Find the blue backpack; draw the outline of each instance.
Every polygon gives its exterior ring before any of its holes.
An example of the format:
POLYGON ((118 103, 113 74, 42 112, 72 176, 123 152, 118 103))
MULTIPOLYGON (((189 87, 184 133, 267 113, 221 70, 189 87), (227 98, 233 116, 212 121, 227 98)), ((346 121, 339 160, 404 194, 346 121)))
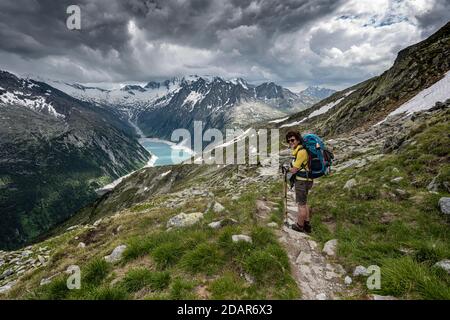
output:
POLYGON ((332 161, 334 157, 333 153, 326 148, 324 143, 321 138, 314 134, 307 134, 303 136, 303 147, 307 150, 308 156, 308 165, 309 171, 301 171, 297 172, 297 176, 314 179, 330 173, 331 169, 332 161))

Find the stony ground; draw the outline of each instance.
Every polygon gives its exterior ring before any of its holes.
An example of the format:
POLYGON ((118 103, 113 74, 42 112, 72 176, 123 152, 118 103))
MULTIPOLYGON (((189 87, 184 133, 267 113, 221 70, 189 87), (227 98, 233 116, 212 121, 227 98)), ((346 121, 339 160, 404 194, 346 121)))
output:
MULTIPOLYGON (((279 241, 283 243, 288 253, 294 277, 298 285, 301 290, 303 299, 312 300, 339 299, 347 295, 344 280, 346 272, 342 266, 333 261, 333 258, 336 254, 336 243, 332 240, 325 244, 324 249, 307 234, 297 232, 284 225, 279 232, 279 241)), ((291 189, 288 193, 288 224, 293 224, 296 220, 298 210, 295 201, 295 194, 291 189)))

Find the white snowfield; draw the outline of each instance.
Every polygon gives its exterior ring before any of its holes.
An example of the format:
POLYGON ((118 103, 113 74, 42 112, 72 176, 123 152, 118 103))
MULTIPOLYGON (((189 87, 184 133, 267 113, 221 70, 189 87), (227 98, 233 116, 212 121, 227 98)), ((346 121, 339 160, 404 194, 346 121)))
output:
POLYGON ((443 78, 435 83, 429 87, 423 90, 407 102, 402 105, 392 112, 383 120, 374 125, 375 126, 379 125, 384 122, 390 117, 398 114, 405 113, 405 116, 409 115, 416 112, 427 110, 433 107, 436 102, 443 102, 450 98, 450 71, 448 71, 443 78))
POLYGON ((344 98, 344 97, 332 102, 331 102, 323 106, 317 110, 313 111, 308 117, 308 119, 323 114, 327 112, 342 101, 344 98))
POLYGON ((285 127, 289 127, 297 125, 303 122, 309 118, 307 117, 303 118, 302 120, 296 121, 286 124, 285 124, 279 127, 281 128, 285 127))
POLYGON ((2 103, 21 106, 32 110, 41 113, 47 114, 53 116, 57 118, 66 118, 63 114, 58 113, 51 104, 52 103, 47 103, 45 97, 40 96, 33 99, 25 98, 23 93, 17 91, 11 92, 8 91, 0 95, 0 102, 2 103))
POLYGON ((284 118, 278 119, 274 119, 276 120, 267 121, 270 123, 279 123, 284 121, 288 119, 289 117, 289 116, 284 118))
POLYGON ((347 93, 343 97, 335 101, 329 103, 325 105, 314 111, 306 117, 301 120, 292 122, 287 124, 283 124, 280 128, 287 127, 291 127, 299 124, 307 120, 327 112, 334 107, 340 103, 344 98, 346 96, 353 92, 354 91, 351 91, 347 93))

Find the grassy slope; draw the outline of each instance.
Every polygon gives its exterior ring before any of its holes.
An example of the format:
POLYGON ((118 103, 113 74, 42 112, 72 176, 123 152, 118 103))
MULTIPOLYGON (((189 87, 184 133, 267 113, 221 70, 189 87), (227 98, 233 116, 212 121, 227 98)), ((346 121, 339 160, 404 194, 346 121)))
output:
POLYGON ((316 213, 313 218, 315 229, 313 235, 323 242, 336 237, 339 241, 339 256, 342 263, 350 270, 357 265, 369 266, 374 264, 381 266, 381 289, 378 293, 392 295, 404 298, 450 299, 450 275, 433 266, 437 261, 450 258, 450 242, 449 221, 439 212, 438 199, 449 194, 442 190, 436 195, 427 191, 426 186, 437 173, 440 181, 450 181, 449 151, 450 139, 450 123, 445 115, 426 126, 422 126, 412 139, 417 142, 403 148, 396 154, 388 155, 375 163, 360 169, 349 169, 321 180, 315 187, 311 197, 311 204, 316 213), (347 191, 342 188, 351 177, 357 180, 357 186, 347 191), (400 176, 404 178, 400 183, 394 183, 390 180, 400 176))
POLYGON ((260 299, 297 298, 300 294, 290 273, 287 255, 277 241, 272 230, 258 224, 254 215, 256 199, 263 196, 280 204, 275 210, 271 220, 281 221, 282 215, 280 196, 281 183, 275 182, 267 185, 262 189, 253 184, 247 186, 238 201, 231 201, 220 185, 214 191, 217 200, 225 206, 228 212, 221 216, 237 219, 238 223, 214 230, 206 226, 209 222, 218 220, 220 215, 209 210, 200 224, 179 230, 165 231, 167 219, 180 212, 206 211, 208 204, 206 199, 194 198, 181 207, 174 209, 155 206, 158 196, 150 201, 138 204, 122 212, 119 216, 107 218, 97 229, 78 229, 49 240, 39 245, 54 248, 58 251, 53 255, 50 265, 27 275, 9 294, 9 298, 52 299, 171 299, 200 298, 225 299, 260 299), (39 286, 40 279, 62 271, 72 264, 80 265, 82 273, 82 290, 68 291, 65 286, 66 276, 60 275, 50 285, 39 286), (125 242, 128 246, 123 261, 113 266, 106 264, 101 258, 111 252, 114 247, 125 242), (244 242, 235 243, 231 242, 231 234, 250 234, 253 239, 252 245, 244 242), (255 281, 252 285, 241 276, 245 273, 253 277, 255 281), (85 249, 76 248, 81 240, 89 246, 85 249), (117 231, 118 226, 122 226, 122 230, 117 231))

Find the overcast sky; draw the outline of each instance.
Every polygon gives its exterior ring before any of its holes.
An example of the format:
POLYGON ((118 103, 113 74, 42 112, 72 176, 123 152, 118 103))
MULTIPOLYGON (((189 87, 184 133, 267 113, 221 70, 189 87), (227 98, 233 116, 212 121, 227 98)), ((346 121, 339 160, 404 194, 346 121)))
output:
POLYGON ((42 77, 82 83, 110 82, 115 83, 142 82, 192 74, 221 76, 225 78, 240 77, 254 83, 273 81, 297 91, 309 85, 317 85, 340 89, 378 75, 391 66, 399 50, 425 38, 449 21, 450 1, 442 0, 269 0, 257 1, 235 0, 46 0, 0 0, 0 68, 21 75, 38 75, 42 77), (66 26, 66 7, 71 4, 78 4, 81 9, 81 31, 68 30, 66 26))

